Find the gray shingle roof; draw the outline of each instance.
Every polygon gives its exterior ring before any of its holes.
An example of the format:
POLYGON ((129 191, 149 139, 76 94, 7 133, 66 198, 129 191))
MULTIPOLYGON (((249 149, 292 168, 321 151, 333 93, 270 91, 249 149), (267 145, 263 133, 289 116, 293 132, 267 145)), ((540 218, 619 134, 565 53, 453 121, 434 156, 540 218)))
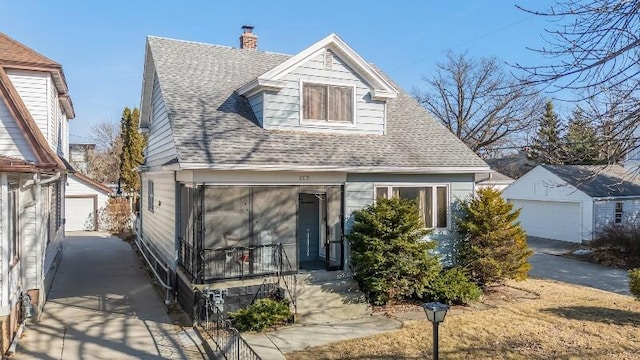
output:
POLYGON ((289 55, 240 49, 154 37, 148 37, 148 43, 170 119, 179 162, 183 166, 193 163, 208 163, 214 165, 355 167, 488 167, 485 163, 443 126, 431 118, 410 95, 401 91, 397 98, 388 101, 387 135, 326 134, 295 131, 266 130, 260 127, 247 100, 237 94, 235 90, 288 59, 289 55))
POLYGON ((637 174, 617 165, 599 166, 579 165, 541 165, 546 169, 556 175, 569 184, 577 188, 591 197, 608 197, 631 196, 640 196, 640 179, 637 174))

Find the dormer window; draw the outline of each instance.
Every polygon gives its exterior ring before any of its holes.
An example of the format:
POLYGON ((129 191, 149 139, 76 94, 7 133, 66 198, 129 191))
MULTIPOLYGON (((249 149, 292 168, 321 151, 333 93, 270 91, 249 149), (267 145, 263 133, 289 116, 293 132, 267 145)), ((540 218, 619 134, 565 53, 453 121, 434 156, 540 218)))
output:
POLYGON ((302 83, 302 105, 303 109, 302 114, 304 121, 317 121, 347 123, 354 123, 354 86, 343 86, 320 84, 306 83, 302 83))

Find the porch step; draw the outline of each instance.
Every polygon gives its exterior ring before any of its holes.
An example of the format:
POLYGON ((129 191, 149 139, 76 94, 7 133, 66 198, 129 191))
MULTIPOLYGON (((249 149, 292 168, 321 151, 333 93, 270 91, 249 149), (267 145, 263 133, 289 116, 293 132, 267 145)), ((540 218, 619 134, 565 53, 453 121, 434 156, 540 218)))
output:
POLYGON ((331 322, 337 320, 345 320, 365 317, 371 315, 371 309, 366 300, 364 294, 359 291, 357 283, 346 272, 312 271, 298 274, 297 301, 297 313, 296 322, 302 324, 317 324, 331 322))

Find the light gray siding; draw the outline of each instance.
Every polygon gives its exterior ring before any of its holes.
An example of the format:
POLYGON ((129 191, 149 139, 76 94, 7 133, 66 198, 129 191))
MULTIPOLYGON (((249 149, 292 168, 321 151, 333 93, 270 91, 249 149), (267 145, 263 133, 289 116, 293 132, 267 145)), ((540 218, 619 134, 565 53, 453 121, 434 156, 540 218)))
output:
POLYGON ((263 126, 263 120, 264 98, 264 93, 259 93, 249 98, 249 103, 260 126, 263 126))
POLYGON ((385 102, 371 100, 369 85, 350 68, 334 54, 331 69, 324 68, 324 54, 320 53, 297 68, 293 70, 282 79, 286 84, 284 88, 277 93, 266 92, 264 96, 264 125, 265 129, 299 130, 327 132, 350 132, 383 135, 385 127, 385 102), (356 99, 355 115, 356 119, 355 126, 342 126, 329 123, 323 125, 300 122, 300 81, 314 83, 354 86, 356 99))
POLYGON ((614 223, 615 217, 615 204, 618 202, 623 202, 622 224, 632 224, 637 223, 640 218, 640 199, 614 200, 599 201, 595 199, 594 203, 594 232, 596 233, 601 230, 605 226, 614 223))
POLYGON ((142 172, 142 187, 141 191, 142 201, 142 238, 151 248, 155 250, 157 255, 173 268, 176 257, 175 244, 175 204, 176 198, 175 194, 176 184, 174 178, 174 172, 163 172, 142 172), (148 201, 149 197, 148 186, 148 180, 152 180, 154 189, 154 197, 153 211, 150 211, 148 201))
POLYGON ((149 130, 146 153, 146 163, 151 167, 164 165, 171 160, 176 158, 177 155, 170 122, 159 82, 156 76, 154 79, 151 108, 151 118, 149 126, 149 130))
POLYGON ((438 251, 443 257, 444 263, 452 263, 451 257, 457 236, 457 232, 454 220, 459 211, 459 203, 473 195, 474 191, 474 174, 348 174, 345 189, 346 207, 345 211, 347 232, 351 227, 353 222, 353 211, 363 208, 373 203, 374 199, 374 189, 376 185, 385 185, 394 184, 410 186, 437 184, 447 185, 449 189, 449 217, 448 221, 450 225, 447 229, 437 229, 428 237, 438 242, 438 251))

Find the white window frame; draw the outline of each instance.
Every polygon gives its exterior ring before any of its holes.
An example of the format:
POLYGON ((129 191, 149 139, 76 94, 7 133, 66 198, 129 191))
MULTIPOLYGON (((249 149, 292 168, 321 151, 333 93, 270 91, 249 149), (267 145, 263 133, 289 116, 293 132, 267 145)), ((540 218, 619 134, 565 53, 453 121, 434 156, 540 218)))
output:
POLYGON ((429 228, 427 229, 440 230, 451 230, 452 225, 451 222, 452 218, 451 209, 451 203, 450 184, 446 183, 376 183, 375 182, 373 190, 374 201, 377 201, 377 188, 386 187, 387 189, 387 194, 393 194, 392 188, 396 187, 415 188, 425 188, 429 187, 433 189, 433 194, 432 205, 433 209, 432 220, 432 224, 436 225, 438 212, 437 207, 437 187, 446 187, 446 203, 447 223, 447 227, 437 227, 429 228))
POLYGON ((622 224, 623 222, 624 206, 624 202, 619 201, 615 201, 617 202, 614 202, 614 224, 622 224), (620 211, 618 211, 618 204, 620 204, 620 211))
POLYGON ((317 125, 325 127, 356 127, 357 112, 356 108, 357 102, 357 93, 356 95, 357 88, 355 84, 351 83, 336 81, 320 81, 300 78, 299 83, 299 113, 300 125, 317 125), (319 85, 329 86, 346 87, 352 88, 352 117, 351 121, 323 120, 304 119, 304 88, 303 90, 304 84, 319 85))

